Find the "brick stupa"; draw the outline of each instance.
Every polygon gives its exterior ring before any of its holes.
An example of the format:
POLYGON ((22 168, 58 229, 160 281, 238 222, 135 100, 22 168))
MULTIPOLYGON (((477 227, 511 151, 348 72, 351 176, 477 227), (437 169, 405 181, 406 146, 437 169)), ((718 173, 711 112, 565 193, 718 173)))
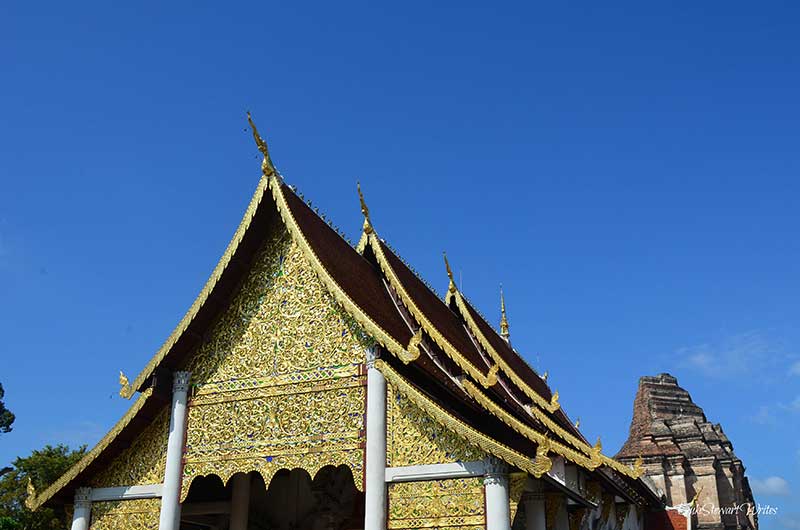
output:
POLYGON ((747 507, 737 510, 726 510, 727 507, 747 505, 756 506, 742 461, 734 454, 732 445, 719 424, 709 423, 702 408, 693 402, 689 393, 678 385, 677 378, 665 373, 655 376, 641 377, 635 400, 629 437, 617 455, 618 460, 632 464, 640 455, 643 459, 646 476, 651 478, 657 488, 666 496, 667 504, 673 506, 689 503, 697 496, 692 528, 702 530, 711 530, 758 529, 758 516, 748 514, 747 507), (737 513, 719 513, 730 511, 737 513))

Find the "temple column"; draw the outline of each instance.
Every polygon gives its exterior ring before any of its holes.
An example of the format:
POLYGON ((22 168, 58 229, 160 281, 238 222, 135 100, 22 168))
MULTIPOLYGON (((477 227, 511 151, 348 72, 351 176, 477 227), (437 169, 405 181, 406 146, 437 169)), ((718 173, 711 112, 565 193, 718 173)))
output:
POLYGON ((89 528, 91 516, 91 503, 90 498, 91 492, 91 488, 78 488, 75 493, 74 500, 74 509, 71 530, 88 530, 89 528))
POLYGON ((187 397, 189 386, 190 372, 175 372, 173 386, 172 403, 164 479, 162 493, 159 527, 159 530, 178 530, 180 523, 180 506, 179 502, 180 494, 182 467, 182 456, 185 438, 187 397))
POLYGON ((545 505, 545 496, 540 492, 534 493, 526 493, 523 499, 525 514, 525 530, 546 530, 545 505))
POLYGON ((378 358, 377 348, 370 348, 367 352, 367 401, 366 432, 365 507, 365 530, 385 530, 387 523, 387 490, 385 481, 386 457, 386 381, 383 375, 375 366, 375 362, 378 358))
POLYGON ((248 526, 251 478, 249 474, 245 473, 239 473, 233 476, 233 484, 231 502, 231 509, 229 530, 247 530, 248 526))
POLYGON ((507 465, 498 459, 490 456, 486 461, 486 470, 484 480, 486 507, 486 526, 487 530, 510 530, 511 527, 508 482, 507 465))

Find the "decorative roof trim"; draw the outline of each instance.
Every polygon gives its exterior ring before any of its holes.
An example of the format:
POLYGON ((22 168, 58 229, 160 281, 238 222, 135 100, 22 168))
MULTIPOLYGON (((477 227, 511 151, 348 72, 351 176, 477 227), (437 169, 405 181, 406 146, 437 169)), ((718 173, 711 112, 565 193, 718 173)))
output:
POLYGON ((418 390, 395 371, 384 361, 378 359, 375 364, 376 368, 380 371, 391 385, 439 424, 462 438, 468 443, 481 449, 520 469, 537 477, 541 476, 531 459, 493 439, 454 417, 438 404, 433 401, 418 390))
POLYGON ((262 200, 266 189, 268 177, 262 176, 238 227, 227 247, 206 283, 184 316, 154 356, 148 363, 125 392, 120 394, 129 399, 146 381, 186 330, 207 300, 225 271, 249 227, 262 200))
POLYGON ((97 444, 74 465, 58 479, 40 494, 33 498, 26 499, 26 506, 32 510, 36 510, 51 498, 88 467, 117 437, 130 423, 141 410, 153 393, 152 387, 143 391, 125 414, 97 444))
POLYGON ((286 202, 281 185, 281 181, 275 176, 269 179, 269 186, 281 217, 285 225, 320 280, 334 298, 377 342, 391 353, 400 359, 408 358, 409 354, 404 347, 367 315, 348 295, 327 271, 302 232, 286 202))
POLYGON ((462 384, 467 394, 493 415, 524 437, 537 444, 549 443, 552 451, 577 464, 591 471, 597 468, 601 463, 599 459, 594 459, 551 439, 522 422, 499 406, 469 381, 464 380, 462 384))
POLYGON ((390 285, 395 289, 403 303, 424 330, 443 351, 464 371, 486 388, 490 387, 497 382, 496 376, 498 369, 496 365, 490 368, 486 376, 459 352, 439 331, 430 321, 424 313, 418 308, 389 263, 374 232, 368 235, 368 241, 377 259, 379 266, 389 281, 390 285))
POLYGON ((560 407, 558 400, 558 393, 554 391, 553 398, 549 402, 529 386, 525 382, 507 363, 492 346, 486 337, 481 331, 472 317, 463 296, 457 288, 454 292, 448 293, 447 302, 454 298, 457 306, 470 330, 475 336, 480 344, 488 353, 492 359, 517 387, 521 389, 534 403, 552 413, 556 412, 560 407))

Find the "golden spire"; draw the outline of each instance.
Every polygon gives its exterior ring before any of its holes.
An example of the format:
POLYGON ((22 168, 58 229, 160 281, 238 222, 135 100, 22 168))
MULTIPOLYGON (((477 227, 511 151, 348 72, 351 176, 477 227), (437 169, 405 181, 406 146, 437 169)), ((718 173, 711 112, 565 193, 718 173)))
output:
POLYGON ((271 161, 271 160, 266 142, 260 136, 249 111, 248 110, 247 115, 248 122, 252 130, 253 136, 259 151, 263 154, 262 167, 262 171, 263 175, 268 177, 276 174, 277 173, 271 161))
POLYGON ((500 332, 501 336, 508 342, 510 337, 508 320, 507 318, 502 285, 501 285, 500 289, 501 309, 500 332))
POLYGON ((448 291, 451 293, 456 293, 456 286, 454 281, 453 274, 446 256, 446 252, 443 252, 444 260, 449 281, 448 291))
POLYGON ((365 201, 363 194, 360 187, 360 183, 357 181, 357 188, 359 196, 361 208, 361 211, 364 217, 363 231, 367 234, 375 232, 372 226, 368 208, 365 201))

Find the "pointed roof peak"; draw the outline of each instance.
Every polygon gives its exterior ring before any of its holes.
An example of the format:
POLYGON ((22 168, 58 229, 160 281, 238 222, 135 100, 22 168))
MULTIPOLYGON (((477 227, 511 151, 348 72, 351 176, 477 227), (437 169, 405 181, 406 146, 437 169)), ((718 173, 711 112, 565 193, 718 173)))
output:
POLYGON ((247 119, 253 135, 256 144, 258 149, 263 155, 262 166, 262 174, 267 177, 273 176, 277 176, 278 174, 271 160, 268 147, 266 143, 260 135, 253 120, 250 112, 248 110, 247 115, 247 119))
POLYGON ((500 334, 508 343, 510 339, 509 325, 506 313, 506 309, 505 305, 503 289, 501 283, 500 288, 501 316, 500 325, 500 334))
POLYGON ((456 292, 456 286, 454 280, 453 274, 446 255, 446 252, 443 251, 444 262, 449 280, 448 291, 451 294, 456 292))

